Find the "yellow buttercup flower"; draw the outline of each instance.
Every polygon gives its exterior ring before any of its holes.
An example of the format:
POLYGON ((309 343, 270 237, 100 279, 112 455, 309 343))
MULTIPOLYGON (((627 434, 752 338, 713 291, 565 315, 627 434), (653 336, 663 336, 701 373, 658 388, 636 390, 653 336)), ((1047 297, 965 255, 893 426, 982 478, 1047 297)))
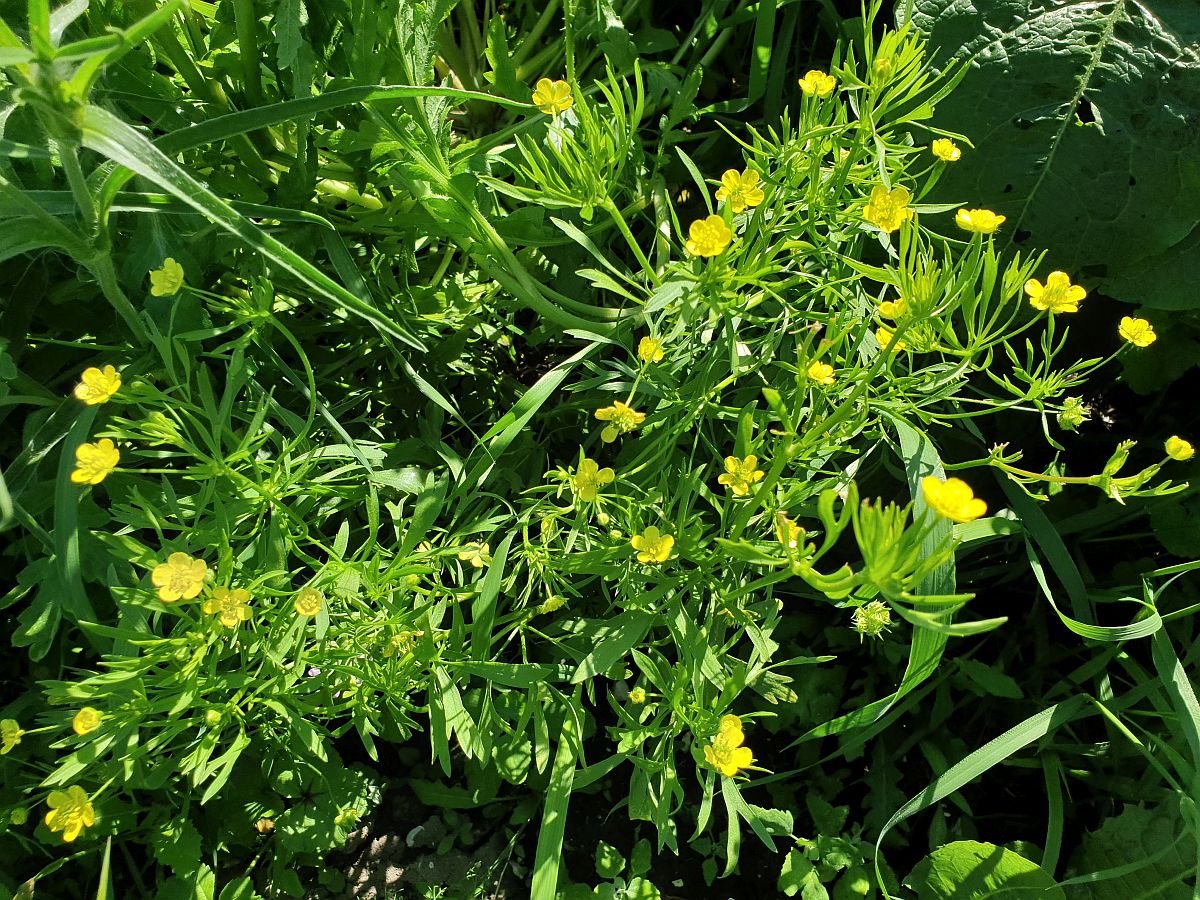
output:
POLYGON ((491 561, 489 544, 485 542, 481 544, 470 544, 463 550, 457 554, 458 559, 469 563, 473 568, 480 569, 485 565, 491 561))
POLYGON ((881 348, 888 349, 899 352, 907 349, 907 344, 902 340, 895 340, 895 333, 891 329, 880 326, 875 333, 875 337, 881 348))
POLYGON ((248 621, 252 615, 249 607, 250 595, 247 590, 240 588, 232 589, 222 586, 214 589, 213 594, 203 605, 203 611, 207 614, 215 615, 222 626, 228 628, 236 628, 241 622, 248 621))
POLYGON ((553 81, 548 78, 542 78, 537 83, 532 95, 532 101, 542 113, 549 115, 558 115, 570 109, 573 104, 573 97, 570 85, 566 81, 560 80, 553 81))
POLYGON ((629 699, 631 703, 638 705, 645 703, 647 696, 645 690, 639 687, 631 690, 629 694, 629 699))
POLYGON ((810 70, 797 81, 802 91, 806 96, 828 97, 837 89, 837 78, 820 70, 810 70))
POLYGON ((968 232, 989 235, 994 233, 1006 220, 1006 216, 999 215, 990 210, 984 209, 958 209, 955 220, 958 227, 968 232))
POLYGON ((933 141, 930 148, 934 155, 939 159, 945 162, 957 162, 961 157, 961 150, 951 139, 941 138, 933 141))
POLYGON ((734 496, 744 496, 748 494, 752 486, 763 478, 765 473, 757 468, 758 458, 754 455, 749 455, 742 460, 734 456, 726 457, 724 461, 725 473, 718 477, 718 482, 729 487, 734 496))
POLYGON ((1178 436, 1171 436, 1165 442, 1164 448, 1167 456, 1176 461, 1186 461, 1191 459, 1195 455, 1195 450, 1192 444, 1186 440, 1178 436))
POLYGON ((889 319, 894 321, 903 317, 907 311, 907 303, 905 299, 901 297, 897 297, 896 301, 881 301, 878 307, 878 313, 883 318, 889 319))
POLYGON ((45 815, 45 823, 52 832, 62 832, 63 841, 69 843, 74 841, 85 827, 93 826, 95 819, 94 809, 86 792, 77 785, 72 785, 64 791, 51 791, 46 802, 51 811, 45 815))
POLYGON ((1151 324, 1144 319, 1125 316, 1120 320, 1118 332, 1121 338, 1137 347, 1142 348, 1148 347, 1156 340, 1157 336, 1151 324))
POLYGON ((754 761, 750 748, 743 746, 745 738, 740 717, 727 715, 721 718, 718 732, 710 744, 704 748, 705 761, 723 775, 729 777, 736 776, 740 771, 750 768, 754 761))
POLYGON ((634 431, 646 418, 645 414, 637 411, 620 401, 615 401, 612 406, 597 409, 594 414, 596 419, 611 423, 604 428, 601 434, 602 440, 607 443, 613 442, 619 434, 624 434, 634 431))
POLYGON ((164 260, 161 268, 150 271, 151 287, 151 294, 156 297, 176 295, 184 283, 185 274, 181 264, 169 257, 164 260))
POLYGON ((869 223, 878 227, 885 232, 889 233, 899 229, 902 223, 914 214, 908 205, 912 195, 908 188, 899 185, 890 191, 881 184, 875 184, 863 213, 864 219, 869 223))
POLYGON ((158 589, 158 596, 161 601, 169 603, 195 598, 201 591, 208 573, 208 567, 203 561, 194 558, 183 552, 174 552, 169 555, 167 561, 156 566, 151 573, 152 584, 158 589))
POLYGON ((731 208, 734 213, 739 213, 747 208, 759 205, 766 196, 758 186, 760 179, 759 173, 752 169, 747 169, 740 173, 734 169, 724 171, 721 180, 721 186, 714 195, 719 202, 729 202, 731 208))
POLYGON ((658 363, 662 361, 664 357, 664 352, 660 341, 648 336, 644 336, 639 342, 637 349, 637 356, 642 362, 647 364, 658 363))
POLYGON ((72 720, 72 728, 77 735, 85 735, 97 729, 102 721, 102 714, 94 708, 85 706, 76 713, 72 720))
POLYGON ((732 240, 733 234, 722 217, 714 214, 692 222, 689 228, 689 236, 685 244, 685 251, 694 256, 709 257, 718 255, 724 251, 732 240))
POLYGON ((659 563, 666 561, 670 555, 675 539, 669 535, 662 534, 656 526, 647 526, 642 533, 631 538, 631 545, 637 551, 637 561, 644 564, 659 563))
POLYGON ((82 372, 80 381, 74 389, 73 393, 75 397, 90 406, 102 404, 108 401, 121 387, 121 376, 112 365, 107 365, 102 369, 95 367, 89 367, 82 372))
POLYGON ((0 720, 0 755, 5 755, 20 743, 25 731, 19 727, 19 723, 15 720, 11 719, 0 720))
POLYGON ((1046 311, 1052 314, 1077 312, 1079 303, 1086 297, 1086 290, 1081 286, 1071 284, 1069 276, 1060 270, 1049 273, 1045 286, 1036 279, 1027 280, 1023 290, 1030 298, 1030 305, 1040 311, 1046 311))
POLYGON ((597 499, 599 489, 615 480, 615 473, 610 467, 600 468, 597 462, 585 457, 580 463, 578 470, 572 477, 571 482, 573 490, 579 499, 586 502, 591 502, 597 499))
POLYGON ((304 586, 297 594, 293 603, 293 607, 296 614, 301 617, 309 617, 316 616, 323 607, 325 599, 322 592, 310 586, 304 586))
POLYGON ((119 464, 120 454, 112 440, 105 438, 95 443, 83 443, 75 450, 76 466, 69 477, 73 483, 95 485, 101 483, 119 464))
POLYGON ((935 476, 927 476, 922 479, 922 491, 927 504, 938 515, 958 523, 970 522, 984 515, 987 509, 986 504, 983 500, 975 497, 971 488, 967 483, 957 478, 941 479, 935 476))
POLYGON ((835 383, 834 369, 831 365, 816 360, 807 367, 807 376, 810 380, 819 385, 825 387, 829 386, 835 383))

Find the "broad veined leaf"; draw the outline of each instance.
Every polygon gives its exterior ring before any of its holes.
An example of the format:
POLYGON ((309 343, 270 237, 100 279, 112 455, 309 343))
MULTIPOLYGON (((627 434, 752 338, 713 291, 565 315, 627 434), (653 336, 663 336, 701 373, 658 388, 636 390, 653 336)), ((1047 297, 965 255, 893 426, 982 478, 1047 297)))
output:
POLYGON ((1002 897, 1009 900, 1065 900, 1065 895, 1052 876, 1036 864, 1012 851, 987 842, 958 841, 940 847, 919 863, 908 880, 909 886, 917 890, 919 900, 982 900, 1002 897))
POLYGON ((971 60, 971 70, 961 84, 939 107, 936 125, 963 133, 977 145, 946 171, 935 198, 991 208, 1008 216, 1002 232, 1050 250, 1047 267, 1100 279, 1102 288, 1116 296, 1152 305, 1195 305, 1194 292, 1181 291, 1177 281, 1161 278, 1148 283, 1123 276, 1141 261, 1159 268, 1185 255, 1189 237, 1200 223, 1200 127, 1200 6, 1189 0, 911 0, 911 19, 943 57, 971 60))

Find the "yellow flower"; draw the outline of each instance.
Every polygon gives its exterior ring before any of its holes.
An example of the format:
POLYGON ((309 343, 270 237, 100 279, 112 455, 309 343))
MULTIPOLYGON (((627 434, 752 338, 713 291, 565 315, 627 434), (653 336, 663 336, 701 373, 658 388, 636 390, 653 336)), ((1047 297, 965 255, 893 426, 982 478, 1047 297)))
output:
POLYGON ((1120 320, 1118 332, 1121 338, 1139 348, 1146 348, 1155 341, 1157 337, 1152 326, 1147 320, 1125 316, 1120 320))
POLYGON ((945 162, 957 162, 961 157, 961 150, 951 139, 941 138, 933 141, 930 148, 934 155, 939 159, 945 162))
POLYGON ((227 628, 236 628, 241 622, 248 621, 251 616, 249 605, 250 595, 248 591, 242 588, 232 589, 222 586, 214 589, 212 597, 205 601, 202 608, 205 613, 216 615, 221 625, 227 628))
POLYGON ((644 363, 649 364, 661 362, 664 357, 664 352, 660 341, 651 337, 647 336, 640 339, 637 349, 637 354, 639 359, 644 363))
POLYGON ((629 694, 629 701, 638 706, 646 702, 646 693, 644 689, 640 688, 633 688, 629 694))
POLYGON ((81 380, 74 389, 74 396, 89 406, 106 403, 120 388, 122 383, 120 375, 112 365, 107 365, 102 369, 93 366, 85 369, 81 375, 81 380))
POLYGON ((1054 271, 1049 274, 1045 285, 1036 279, 1029 279, 1023 289, 1029 297, 1031 306, 1040 311, 1047 311, 1052 314, 1063 313, 1074 313, 1078 311, 1078 305, 1086 296, 1086 290, 1078 285, 1072 285, 1067 274, 1060 271, 1054 271))
POLYGON ((112 440, 105 438, 95 443, 82 443, 75 451, 76 467, 69 477, 73 483, 95 485, 101 483, 119 463, 120 454, 112 440))
POLYGON ((620 401, 614 401, 613 406, 601 408, 595 411, 595 418, 601 421, 606 421, 611 423, 603 429, 601 436, 602 440, 607 443, 613 442, 619 434, 624 434, 634 431, 645 419, 645 414, 637 411, 620 401))
POLYGON ((164 260, 161 268, 150 272, 151 286, 151 294, 158 297, 175 295, 184 284, 185 274, 181 264, 169 257, 164 260))
POLYGON ((685 244, 685 251, 693 256, 709 257, 718 255, 723 252, 732 240, 733 235, 721 216, 710 214, 707 218, 693 221, 689 228, 689 236, 685 244))
POLYGON ((803 93, 807 96, 828 97, 833 93, 837 86, 837 78, 820 70, 809 70, 802 78, 798 79, 798 83, 803 93))
POLYGON ((984 209, 959 209, 956 214, 956 224, 965 231, 987 235, 993 234, 1007 220, 1005 216, 997 214, 990 210, 984 209))
POLYGON ((740 213, 748 207, 758 206, 766 195, 758 186, 760 179, 759 172, 748 168, 739 174, 734 168, 724 171, 721 180, 721 186, 714 195, 719 202, 729 202, 733 213, 740 213))
POLYGON ((935 476, 926 476, 922 481, 922 489, 926 502, 938 515, 959 523, 970 522, 984 515, 987 509, 986 504, 983 500, 975 497, 971 488, 967 483, 957 478, 949 478, 944 481, 935 476))
POLYGON ((775 536, 779 543, 789 550, 794 551, 799 549, 805 535, 805 530, 783 512, 777 512, 775 518, 775 536))
POLYGON ((6 754, 20 743, 25 731, 19 727, 19 723, 15 720, 11 719, 0 720, 0 755, 6 754))
POLYGON ((97 729, 101 723, 102 715, 99 711, 91 707, 85 706, 76 713, 72 720, 72 728, 77 735, 85 735, 97 729))
POLYGON ((757 468, 758 461, 756 455, 748 455, 744 460, 733 456, 726 457, 724 461, 726 472, 718 477, 718 482, 723 485, 729 486, 734 496, 744 496, 748 494, 752 486, 764 477, 765 473, 757 468))
POLYGON ((873 187, 872 192, 863 213, 864 220, 888 233, 899 229, 902 223, 913 215, 913 211, 908 207, 912 194, 906 187, 898 186, 889 191, 880 183, 873 187))
POLYGON ((293 607, 296 614, 302 617, 308 617, 317 616, 324 604, 324 596, 322 592, 310 586, 304 586, 297 594, 294 600, 293 607))
POLYGON ((816 361, 811 363, 807 370, 807 375, 810 380, 821 386, 831 386, 835 381, 834 370, 832 366, 824 362, 816 361))
POLYGON ((631 545, 637 552, 637 561, 644 564, 659 563, 667 560, 675 541, 672 536, 661 534, 657 526, 647 526, 640 535, 634 535, 631 539, 631 545))
POLYGON ((893 320, 901 319, 907 313, 907 303, 905 299, 901 297, 897 297, 896 301, 882 301, 878 307, 878 312, 881 317, 893 320))
POLYGON ((481 544, 470 544, 463 550, 457 554, 458 559, 468 562, 473 568, 480 569, 485 565, 491 561, 489 544, 486 542, 481 544))
POLYGON ((750 748, 743 746, 745 738, 740 718, 732 715, 722 716, 718 732, 711 743, 704 748, 705 761, 725 776, 732 777, 738 774, 741 770, 748 769, 754 761, 750 748))
POLYGON ((893 330, 880 326, 875 333, 875 337, 881 348, 888 349, 898 352, 907 349, 907 344, 902 340, 895 340, 895 335, 893 330))
POLYGON ((1195 455, 1195 450, 1192 444, 1186 440, 1176 436, 1170 436, 1165 443, 1165 451, 1168 457, 1177 461, 1186 461, 1191 459, 1195 455))
POLYGON ((167 561, 156 566, 151 572, 151 581, 158 590, 158 596, 161 601, 168 603, 195 598, 200 592, 208 574, 208 566, 201 560, 195 559, 184 552, 175 552, 169 555, 167 561))
POLYGON ((94 809, 85 791, 77 785, 72 785, 64 791, 51 791, 46 802, 51 811, 45 815, 45 823, 52 832, 62 832, 63 841, 68 843, 74 841, 85 827, 93 826, 95 819, 94 809))
POLYGON ((536 87, 532 94, 532 101, 540 111, 548 115, 557 115, 570 109, 573 104, 573 97, 570 85, 566 81, 560 80, 552 81, 548 78, 542 78, 536 83, 536 87))
POLYGON ((615 475, 613 469, 606 467, 601 469, 595 461, 585 457, 580 463, 578 470, 571 480, 572 488, 579 499, 586 502, 591 502, 596 500, 600 488, 614 481, 615 475))

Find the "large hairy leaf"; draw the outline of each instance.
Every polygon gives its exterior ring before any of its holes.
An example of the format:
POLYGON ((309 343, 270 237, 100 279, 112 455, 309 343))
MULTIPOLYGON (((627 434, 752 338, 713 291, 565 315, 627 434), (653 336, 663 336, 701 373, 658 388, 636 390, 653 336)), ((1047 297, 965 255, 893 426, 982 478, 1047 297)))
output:
POLYGON ((1195 861, 1195 837, 1187 832, 1176 805, 1169 801, 1157 807, 1126 806, 1120 815, 1106 819, 1097 830, 1086 834, 1071 860, 1071 873, 1088 873, 1099 871, 1104 878, 1090 882, 1078 877, 1072 878, 1066 894, 1073 900, 1124 900, 1135 897, 1145 900, 1191 900, 1193 893, 1186 881, 1195 861))
POLYGON ((1048 265, 1100 281, 1100 287, 1121 298, 1161 307, 1194 306, 1196 294, 1177 277, 1140 278, 1142 268, 1161 274, 1186 265, 1200 273, 1200 205, 1196 201, 1200 186, 1200 5, 1191 0, 913 0, 908 14, 944 58, 970 59, 972 68, 960 87, 938 107, 937 125, 966 134, 976 146, 946 173, 937 198, 994 208, 1010 217, 1003 230, 1010 236, 1050 250, 1048 265))
POLYGON ((972 841, 958 841, 940 847, 916 866, 907 883, 918 892, 919 900, 982 900, 1002 897, 1006 900, 1065 900, 1063 890, 1057 886, 1053 877, 1034 863, 1013 851, 988 843, 972 841))

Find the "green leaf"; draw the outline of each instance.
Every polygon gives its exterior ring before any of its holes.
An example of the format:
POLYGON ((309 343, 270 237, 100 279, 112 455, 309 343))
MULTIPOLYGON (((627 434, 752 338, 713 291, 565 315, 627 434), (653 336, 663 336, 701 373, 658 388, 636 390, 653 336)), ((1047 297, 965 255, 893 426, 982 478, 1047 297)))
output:
POLYGON ((607 880, 615 879, 625 869, 626 860, 615 847, 601 840, 597 845, 595 857, 595 866, 597 874, 600 878, 607 880))
POLYGON ((1185 883, 1194 863, 1195 836, 1189 835, 1175 803, 1168 801, 1157 807, 1127 806, 1119 815, 1106 819, 1097 830, 1085 834, 1071 859, 1070 872, 1093 873, 1068 879, 1065 894, 1072 900, 1125 900, 1136 897, 1140 900, 1192 900, 1192 889, 1185 883))
MULTIPOLYGON (((1154 256, 1164 272, 1172 259, 1184 260, 1185 241, 1200 222, 1200 207, 1195 202, 1200 170, 1188 162, 1200 154, 1200 131, 1194 126, 1200 107, 1193 76, 1200 36, 1200 8, 1191 0, 1164 0, 1151 6, 1127 0, 1098 3, 1080 0, 913 0, 912 22, 929 37, 934 52, 971 61, 972 67, 959 87, 939 105, 936 124, 976 139, 977 145, 946 171, 935 198, 988 207, 1008 216, 1002 234, 1029 231, 1031 245, 1053 248, 1048 267, 1107 277, 1154 256)), ((1194 292, 1182 298, 1177 275, 1149 285, 1125 278, 1103 283, 1106 291, 1137 302, 1172 306, 1195 305, 1194 292)))
POLYGON ((559 879, 563 840, 576 763, 579 753, 579 727, 577 721, 579 705, 578 694, 568 709, 564 718, 545 799, 543 814, 535 855, 530 900, 554 900, 559 879))
POLYGON ((157 860, 178 875, 185 876, 197 871, 200 865, 201 839, 199 833, 189 821, 181 818, 160 824, 150 832, 150 845, 157 860))
POLYGON ((957 841, 939 848, 916 866, 908 881, 909 886, 918 891, 918 900, 982 900, 1002 897, 1006 900, 1065 900, 1065 895, 1052 876, 1034 863, 1014 852, 990 843, 971 841, 957 841))

